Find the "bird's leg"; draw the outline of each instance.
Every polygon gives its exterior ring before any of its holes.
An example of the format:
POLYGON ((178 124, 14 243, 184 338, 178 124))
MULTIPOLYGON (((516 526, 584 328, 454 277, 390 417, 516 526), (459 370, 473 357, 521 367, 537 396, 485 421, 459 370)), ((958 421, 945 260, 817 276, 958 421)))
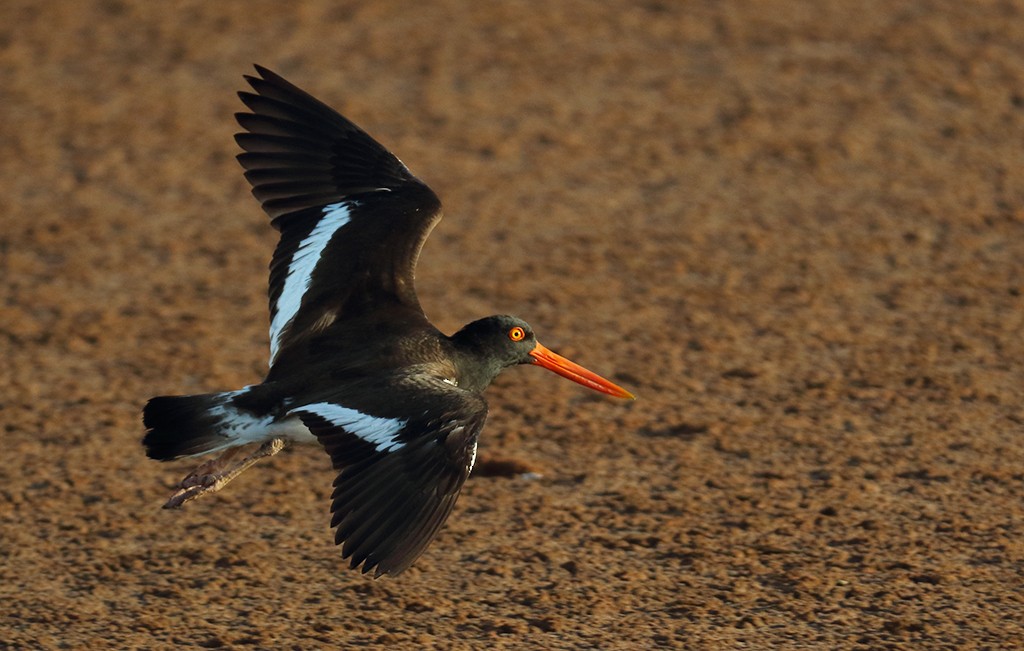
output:
POLYGON ((241 473, 263 458, 273 456, 286 447, 286 439, 274 438, 249 455, 233 464, 229 464, 241 448, 232 448, 219 457, 203 463, 179 483, 178 489, 162 508, 179 508, 184 504, 206 494, 218 491, 241 473))

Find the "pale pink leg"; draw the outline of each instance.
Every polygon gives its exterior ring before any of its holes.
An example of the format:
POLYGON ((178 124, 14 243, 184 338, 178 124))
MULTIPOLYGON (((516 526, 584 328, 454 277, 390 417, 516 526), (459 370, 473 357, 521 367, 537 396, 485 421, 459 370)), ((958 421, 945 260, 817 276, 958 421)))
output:
POLYGON ((179 483, 178 489, 162 508, 179 508, 184 504, 206 494, 218 491, 228 484, 229 482, 261 459, 275 455, 286 447, 286 440, 279 438, 275 438, 265 443, 255 452, 233 464, 229 463, 237 454, 241 448, 231 448, 219 457, 203 463, 179 483))

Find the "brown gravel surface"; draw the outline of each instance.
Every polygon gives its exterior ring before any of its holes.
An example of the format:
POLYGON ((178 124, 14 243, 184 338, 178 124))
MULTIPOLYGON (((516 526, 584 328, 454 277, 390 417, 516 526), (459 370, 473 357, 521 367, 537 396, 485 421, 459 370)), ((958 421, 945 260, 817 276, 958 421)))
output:
POLYGON ((0 648, 391 648, 1020 649, 1024 626, 1024 336, 1024 7, 1018 2, 435 2, 4 2, 0 6, 0 531, 0 648), (392 149, 444 198, 447 214, 420 259, 419 293, 429 316, 447 332, 478 316, 506 311, 530 320, 546 344, 635 391, 636 403, 608 400, 534 368, 511 370, 488 392, 492 414, 481 445, 483 463, 434 545, 407 574, 377 582, 345 569, 328 531, 329 460, 316 448, 293 449, 249 471, 225 491, 172 513, 158 508, 191 464, 149 462, 141 449, 140 407, 150 395, 238 388, 261 379, 267 356, 266 267, 276 239, 234 161, 236 96, 253 61, 268 65, 345 112, 392 149))

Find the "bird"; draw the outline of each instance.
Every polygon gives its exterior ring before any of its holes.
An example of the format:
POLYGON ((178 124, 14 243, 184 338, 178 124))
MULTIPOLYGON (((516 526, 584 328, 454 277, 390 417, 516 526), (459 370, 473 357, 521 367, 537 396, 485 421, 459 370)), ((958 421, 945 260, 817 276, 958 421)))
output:
POLYGON ((243 75, 251 88, 237 93, 247 110, 234 115, 242 130, 234 138, 242 151, 237 157, 252 191, 280 236, 269 267, 269 369, 262 382, 231 391, 151 398, 143 408, 144 446, 147 456, 158 461, 212 456, 181 481, 164 508, 174 508, 220 489, 256 462, 277 453, 291 443, 318 444, 328 453, 335 473, 330 509, 335 541, 351 568, 376 577, 401 574, 422 554, 447 519, 476 461, 478 440, 488 413, 483 392, 504 369, 525 364, 537 365, 601 393, 632 400, 632 393, 541 345, 528 322, 510 315, 495 315, 476 320, 447 336, 427 319, 414 289, 414 271, 423 243, 442 216, 439 197, 388 150, 337 111, 265 67, 255 65, 256 75, 243 75))

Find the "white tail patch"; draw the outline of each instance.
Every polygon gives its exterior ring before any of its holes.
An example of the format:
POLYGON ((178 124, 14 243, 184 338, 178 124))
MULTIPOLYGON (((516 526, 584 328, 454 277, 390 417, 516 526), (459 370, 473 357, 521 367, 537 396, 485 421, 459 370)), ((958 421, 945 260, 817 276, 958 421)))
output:
POLYGON ((218 421, 217 431, 228 440, 223 447, 232 447, 252 442, 260 441, 265 438, 267 428, 272 424, 273 420, 272 416, 258 417, 250 413, 239 410, 231 404, 233 398, 246 392, 247 388, 221 394, 222 400, 215 406, 209 408, 206 413, 218 421))
POLYGON ((338 427, 355 436, 374 445, 379 452, 390 452, 404 447, 405 443, 398 440, 398 435, 404 427, 407 421, 399 419, 378 417, 371 416, 358 411, 335 404, 326 402, 312 404, 293 410, 293 412, 305 412, 316 415, 330 422, 333 426, 338 427))
POLYGON ((338 230, 351 220, 350 201, 326 205, 323 209, 323 216, 305 239, 300 242, 288 266, 288 272, 283 284, 282 290, 275 304, 275 309, 270 328, 270 365, 272 366, 277 356, 283 335, 300 308, 304 297, 310 285, 313 274, 326 248, 338 230))
POLYGON ((251 443, 262 443, 274 438, 283 438, 299 443, 315 443, 316 439, 297 417, 289 417, 276 422, 272 416, 259 417, 247 411, 239 409, 230 403, 235 397, 248 391, 249 386, 240 390, 222 393, 223 400, 218 404, 208 409, 207 414, 217 420, 216 430, 218 434, 224 437, 224 443, 203 453, 205 454, 251 443))

